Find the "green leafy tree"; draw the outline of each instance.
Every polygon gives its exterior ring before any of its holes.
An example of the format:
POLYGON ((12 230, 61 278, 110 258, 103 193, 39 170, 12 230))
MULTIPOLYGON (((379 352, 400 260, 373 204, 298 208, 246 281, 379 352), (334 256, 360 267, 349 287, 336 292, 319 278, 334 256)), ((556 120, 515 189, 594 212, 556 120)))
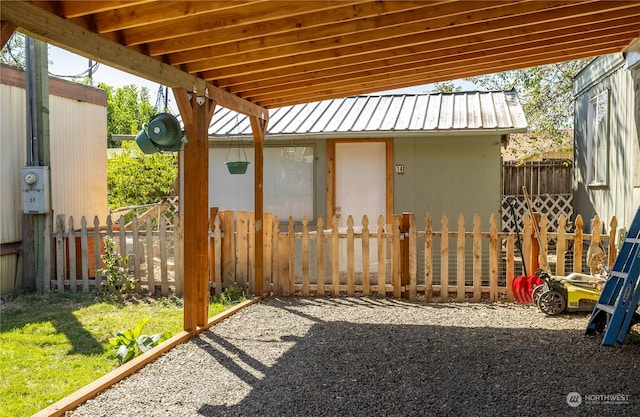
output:
POLYGON ((530 149, 534 153, 546 150, 557 150, 572 149, 572 144, 573 102, 572 92, 573 78, 591 59, 582 59, 524 69, 468 78, 465 79, 486 90, 510 90, 515 88, 519 96, 531 130, 530 134, 511 137, 517 141, 522 142, 522 148, 530 149))
POLYGON ((456 85, 454 82, 450 81, 445 81, 443 82, 439 82, 434 84, 432 91, 432 92, 439 93, 452 93, 459 92, 462 90, 461 86, 456 85))
POLYGON ((127 141, 122 143, 121 151, 109 159, 107 165, 108 197, 108 203, 111 208, 116 208, 134 205, 141 205, 159 202, 165 197, 175 195, 175 186, 177 178, 177 152, 146 155, 142 152, 134 141, 127 141))
POLYGON ((25 39, 24 35, 15 31, 7 43, 2 49, 0 53, 0 62, 6 64, 24 69, 26 60, 25 55, 25 39))
POLYGON ((152 116, 156 113, 155 108, 151 105, 149 92, 146 87, 139 88, 132 84, 116 89, 101 82, 99 86, 105 90, 107 95, 107 113, 108 147, 119 147, 119 143, 112 140, 112 134, 116 134, 135 135, 141 130, 144 124, 148 123, 152 116))

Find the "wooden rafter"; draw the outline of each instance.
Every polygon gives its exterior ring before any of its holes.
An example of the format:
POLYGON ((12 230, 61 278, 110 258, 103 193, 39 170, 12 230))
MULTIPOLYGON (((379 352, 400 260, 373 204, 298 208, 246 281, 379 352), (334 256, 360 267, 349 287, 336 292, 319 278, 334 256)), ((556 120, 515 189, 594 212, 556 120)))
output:
POLYGON ((4 47, 11 37, 17 28, 15 24, 5 21, 0 21, 0 49, 4 47))
POLYGON ((267 108, 445 80, 621 51, 640 36, 640 26, 632 23, 640 20, 640 0, 616 1, 583 0, 545 1, 540 0, 502 1, 413 0, 393 1, 360 0, 318 1, 255 0, 235 1, 114 1, 84 2, 62 1, 6 2, 21 10, 25 20, 38 10, 43 14, 36 23, 14 22, 62 47, 162 84, 189 89, 189 83, 202 92, 207 82, 217 104, 228 107, 240 106, 245 114, 267 108), (54 30, 63 26, 66 37, 47 28, 56 16, 73 26, 53 25, 54 30))

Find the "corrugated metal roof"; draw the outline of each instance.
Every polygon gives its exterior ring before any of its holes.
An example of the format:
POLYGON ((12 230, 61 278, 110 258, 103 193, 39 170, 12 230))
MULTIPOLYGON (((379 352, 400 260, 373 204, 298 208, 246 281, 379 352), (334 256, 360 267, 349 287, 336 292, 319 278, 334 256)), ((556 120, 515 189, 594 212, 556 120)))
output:
MULTIPOLYGON (((526 132, 527 122, 515 90, 508 91, 383 95, 356 96, 284 107, 271 110, 267 133, 268 137, 306 136, 327 134, 334 135, 348 135, 356 133, 374 135, 405 132, 410 133, 435 133, 477 131, 486 131, 506 133, 526 132)), ((220 137, 232 137, 252 134, 250 124, 247 118, 223 107, 217 107, 209 131, 210 135, 220 137)))

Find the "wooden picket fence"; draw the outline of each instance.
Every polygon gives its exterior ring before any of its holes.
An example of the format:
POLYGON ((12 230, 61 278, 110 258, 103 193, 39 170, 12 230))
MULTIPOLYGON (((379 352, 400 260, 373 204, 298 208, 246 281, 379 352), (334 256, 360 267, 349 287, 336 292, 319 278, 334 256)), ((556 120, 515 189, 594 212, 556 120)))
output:
MULTIPOLYGON (((388 296, 428 300, 513 300, 512 283, 514 277, 524 274, 524 266, 532 274, 530 260, 536 249, 530 219, 526 216, 523 235, 500 232, 497 217, 493 216, 484 224, 477 214, 469 224, 461 214, 451 223, 446 214, 437 220, 428 215, 424 219, 424 228, 418 229, 415 214, 393 215, 393 224, 387 224, 382 216, 371 224, 365 215, 358 226, 350 215, 345 227, 339 227, 338 218, 333 216, 327 228, 321 216, 312 224, 305 218, 301 224, 295 224, 291 218, 283 225, 276 216, 265 214, 263 221, 265 233, 263 252, 264 264, 263 286, 273 295, 328 296, 388 296), (520 239, 523 257, 516 244, 520 239)), ((182 235, 179 214, 174 217, 174 227, 169 229, 161 216, 155 225, 149 217, 140 225, 135 218, 126 228, 123 216, 114 223, 109 216, 103 226, 96 217, 91 228, 83 216, 77 229, 73 218, 56 217, 55 224, 47 224, 45 249, 45 289, 63 292, 90 292, 103 277, 96 277, 104 247, 101 240, 108 235, 117 242, 120 253, 130 255, 129 273, 138 281, 136 290, 166 295, 172 293, 182 295, 181 261, 182 235)), ((212 294, 218 294, 231 285, 238 285, 248 294, 254 293, 255 273, 255 218, 253 213, 241 211, 220 211, 211 209, 209 233, 209 281, 212 294)), ((592 219, 591 234, 585 232, 581 215, 576 218, 572 232, 567 232, 567 219, 561 216, 556 230, 551 230, 553 224, 543 215, 539 223, 541 231, 541 253, 547 253, 552 274, 565 275, 571 272, 589 273, 587 251, 590 246, 602 246, 607 251, 605 264, 611 265, 615 259, 617 226, 615 217, 611 220, 607 236, 600 233, 602 226, 598 218, 592 219)))
POLYGON ((119 217, 118 221, 114 223, 111 216, 107 216, 105 224, 101 224, 99 218, 95 216, 91 227, 84 216, 80 220, 81 228, 77 228, 73 217, 66 218, 62 215, 58 215, 53 223, 48 219, 45 228, 45 236, 44 261, 44 291, 73 292, 89 292, 103 279, 97 272, 103 265, 101 257, 104 253, 104 239, 107 235, 116 242, 118 255, 129 256, 128 273, 137 280, 136 291, 167 295, 171 293, 182 295, 182 279, 180 271, 182 245, 178 243, 180 238, 180 215, 173 216, 173 225, 169 224, 164 216, 158 216, 156 220, 148 216, 139 224, 136 216, 127 224, 123 215, 119 217))
MULTIPOLYGON (((468 232, 463 215, 458 216, 456 224, 451 227, 446 214, 442 216, 439 231, 435 230, 434 218, 425 216, 425 229, 417 230, 415 215, 396 215, 391 226, 380 216, 372 226, 365 215, 358 227, 350 215, 343 231, 338 226, 338 217, 333 217, 329 229, 324 229, 324 218, 318 217, 314 228, 304 219, 299 232, 291 217, 285 230, 277 218, 267 214, 263 221, 265 231, 263 287, 275 295, 328 296, 382 296, 405 297, 413 300, 420 296, 428 301, 436 297, 441 300, 513 300, 512 283, 514 277, 524 274, 523 261, 529 259, 534 248, 531 220, 526 216, 524 230, 530 231, 521 235, 523 258, 516 249, 516 234, 499 232, 496 215, 490 218, 488 231, 482 231, 480 217, 476 215, 468 232)), ((255 280, 253 231, 255 220, 252 213, 224 211, 212 216, 210 254, 211 258, 210 283, 216 292, 235 283, 251 294, 255 280)), ((574 232, 566 232, 567 218, 560 216, 558 229, 551 232, 547 218, 543 215, 539 223, 541 231, 541 253, 547 253, 553 274, 564 275, 573 272, 589 273, 586 256, 589 246, 603 246, 607 252, 607 262, 610 266, 615 260, 617 223, 613 217, 608 235, 600 235, 601 225, 599 218, 593 219, 592 234, 583 232, 584 223, 580 215, 576 219, 574 232)))

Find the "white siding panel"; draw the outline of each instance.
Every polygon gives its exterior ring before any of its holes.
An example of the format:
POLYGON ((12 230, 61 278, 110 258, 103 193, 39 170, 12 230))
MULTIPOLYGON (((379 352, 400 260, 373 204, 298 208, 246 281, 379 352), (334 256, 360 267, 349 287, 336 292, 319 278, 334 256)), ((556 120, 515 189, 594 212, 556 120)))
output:
POLYGON ((50 121, 51 167, 51 190, 53 215, 62 214, 74 217, 76 224, 80 224, 80 217, 84 215, 92 218, 96 215, 105 218, 107 211, 106 148, 106 107, 80 102, 74 100, 51 96, 50 101, 51 114, 50 121))
POLYGON ((0 131, 2 147, 0 154, 0 202, 0 243, 10 243, 22 240, 22 205, 21 182, 21 168, 26 164, 26 147, 25 90, 21 88, 0 84, 0 111, 2 115, 0 119, 0 131))

